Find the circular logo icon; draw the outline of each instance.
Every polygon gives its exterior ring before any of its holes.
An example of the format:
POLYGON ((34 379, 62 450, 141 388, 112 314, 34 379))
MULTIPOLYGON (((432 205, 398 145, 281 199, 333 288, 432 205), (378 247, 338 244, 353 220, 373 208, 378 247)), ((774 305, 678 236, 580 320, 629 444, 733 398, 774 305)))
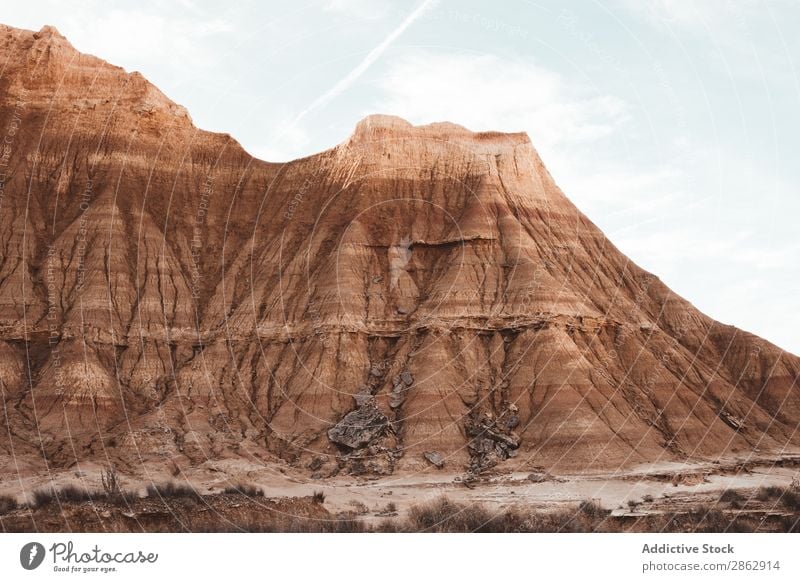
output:
POLYGON ((20 562, 23 568, 27 570, 32 570, 41 565, 45 557, 45 549, 43 545, 37 542, 30 542, 23 546, 20 552, 20 562))

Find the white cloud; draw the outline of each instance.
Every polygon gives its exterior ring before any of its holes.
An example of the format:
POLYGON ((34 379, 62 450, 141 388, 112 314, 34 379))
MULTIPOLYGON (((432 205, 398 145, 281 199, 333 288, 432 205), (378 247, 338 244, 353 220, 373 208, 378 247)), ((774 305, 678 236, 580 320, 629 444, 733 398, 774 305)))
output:
POLYGON ((589 86, 573 83, 560 74, 531 62, 501 58, 490 54, 476 55, 419 51, 396 59, 376 82, 382 94, 368 113, 380 112, 398 115, 416 124, 446 121, 457 123, 475 131, 526 131, 560 186, 584 209, 593 206, 631 206, 641 200, 641 191, 632 192, 658 183, 659 187, 648 191, 651 201, 660 194, 672 194, 673 183, 663 179, 667 169, 645 170, 627 167, 623 160, 608 161, 601 153, 603 140, 618 135, 629 119, 628 104, 615 96, 601 93, 589 86))
POLYGON ((729 21, 741 21, 759 12, 758 0, 620 0, 624 7, 647 17, 653 22, 671 26, 696 27, 707 27, 722 20, 729 21))
POLYGON ((275 129, 269 134, 269 144, 254 147, 250 153, 256 158, 273 162, 284 162, 297 158, 299 152, 307 151, 312 140, 307 131, 300 126, 284 121, 276 120, 273 125, 275 129))
POLYGON ((4 23, 36 30, 47 24, 54 25, 78 50, 95 55, 114 64, 144 70, 164 65, 189 71, 212 65, 217 62, 215 50, 207 42, 213 37, 234 32, 234 26, 215 12, 206 13, 199 8, 186 5, 162 7, 158 5, 145 3, 132 7, 116 7, 112 4, 95 0, 86 0, 66 8, 63 3, 48 0, 43 2, 18 2, 5 7, 4 23))
POLYGON ((614 96, 596 94, 587 88, 569 85, 561 75, 529 62, 501 59, 492 55, 450 54, 420 52, 399 58, 377 82, 384 95, 376 105, 382 111, 398 115, 418 124, 446 120, 461 124, 474 130, 527 131, 538 148, 549 149, 557 145, 593 142, 614 132, 627 118, 625 103, 614 96))
POLYGON ((414 10, 409 13, 399 25, 395 28, 359 62, 357 66, 350 71, 346 75, 299 113, 294 119, 294 123, 301 121, 306 115, 319 108, 324 106, 347 89, 366 72, 401 35, 421 16, 434 4, 436 0, 423 0, 414 10))
POLYGON ((73 16, 66 17, 62 32, 81 50, 115 63, 141 63, 170 61, 176 65, 195 68, 207 66, 215 60, 215 51, 207 46, 207 39, 212 36, 233 32, 232 24, 215 17, 206 19, 196 16, 170 17, 161 12, 149 12, 141 10, 100 11, 90 18, 83 14, 79 17, 73 16))
MULTIPOLYGON (((791 349, 797 346, 796 332, 781 324, 767 303, 786 304, 779 291, 793 276, 791 271, 800 261, 800 245, 771 240, 752 211, 752 192, 765 190, 767 183, 754 161, 698 139, 693 135, 670 135, 663 150, 646 150, 660 157, 649 159, 637 153, 642 139, 649 148, 654 137, 624 101, 588 86, 575 83, 563 75, 533 63, 487 55, 451 54, 423 51, 398 57, 375 82, 382 94, 371 111, 397 114, 416 124, 448 120, 476 130, 527 131, 556 180, 572 200, 603 228, 622 251, 715 317, 759 333, 791 349), (727 286, 722 301, 720 289, 709 284, 712 280, 727 286), (750 282, 760 286, 757 292, 738 287, 750 282)), ((676 18, 689 19, 688 7, 667 6, 676 18)), ((774 199, 789 200, 793 196, 788 189, 784 195, 764 196, 762 207, 774 199)))
POLYGON ((326 12, 335 13, 349 18, 366 19, 377 19, 385 16, 390 12, 391 7, 388 1, 384 0, 328 0, 323 7, 326 12))

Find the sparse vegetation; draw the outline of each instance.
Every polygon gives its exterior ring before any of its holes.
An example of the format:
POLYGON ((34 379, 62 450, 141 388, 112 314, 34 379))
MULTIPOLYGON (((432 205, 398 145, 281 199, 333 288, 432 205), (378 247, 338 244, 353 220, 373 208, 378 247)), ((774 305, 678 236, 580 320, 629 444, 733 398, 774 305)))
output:
POLYGON ((401 529, 399 522, 395 519, 387 519, 383 520, 375 525, 373 531, 379 533, 399 533, 401 529))
POLYGON ((243 484, 237 484, 239 485, 226 487, 223 491, 224 494, 233 495, 244 495, 248 497, 264 497, 264 490, 253 485, 243 484))
POLYGON ((758 500, 766 502, 771 501, 781 505, 788 510, 800 512, 800 493, 790 488, 784 488, 773 486, 759 488, 755 495, 758 500))
POLYGON ((135 493, 122 490, 115 471, 111 470, 100 476, 104 491, 92 490, 74 485, 67 485, 60 488, 53 487, 38 489, 33 492, 32 500, 29 506, 33 508, 46 507, 53 504, 61 505, 68 503, 95 503, 103 501, 114 504, 130 504, 139 496, 135 493))
POLYGON ((448 498, 443 496, 429 502, 413 506, 408 512, 408 528, 413 531, 430 532, 469 532, 482 531, 493 517, 483 506, 471 504, 463 504, 452 501, 448 498))
POLYGON ((780 498, 784 490, 782 488, 775 486, 766 486, 758 489, 755 496, 758 500, 763 501, 767 501, 780 498))
MULTIPOLYGON (((370 530, 363 521, 351 515, 344 515, 327 523, 319 524, 320 529, 316 530, 321 532, 342 533, 362 533, 370 530)), ((304 531, 308 532, 315 530, 301 529, 297 531, 304 531)), ((308 528, 308 523, 302 527, 308 528)))
POLYGON ((349 503, 350 506, 353 507, 353 512, 357 515, 364 515, 369 513, 369 509, 363 502, 356 500, 351 500, 349 503))
POLYGON ((551 511, 543 511, 517 506, 509 508, 499 512, 491 510, 482 505, 458 503, 443 497, 430 502, 414 506, 410 509, 407 519, 399 524, 399 531, 414 532, 418 531, 435 532, 470 532, 503 533, 526 532, 579 532, 602 531, 610 512, 593 500, 583 501, 576 507, 551 511))
POLYGON ((642 501, 648 503, 650 503, 654 501, 654 499, 653 495, 647 494, 642 497, 642 501))
POLYGON ((147 486, 147 497, 165 498, 163 499, 184 497, 195 498, 200 498, 200 493, 190 486, 182 484, 178 484, 171 481, 163 484, 151 484, 147 486))
POLYGON ((580 513, 592 519, 603 519, 610 513, 602 507, 596 500, 592 500, 581 501, 578 508, 580 513))
POLYGON ((112 466, 109 466, 106 470, 101 473, 101 480, 102 486, 107 498, 115 498, 123 496, 120 483, 116 469, 112 466))
POLYGON ((96 501, 103 498, 105 495, 97 491, 92 491, 72 485, 67 485, 58 489, 53 488, 36 490, 33 494, 33 507, 44 507, 54 503, 62 504, 65 503, 80 503, 96 501))
MULTIPOLYGON (((14 512, 14 498, 0 497, 0 511, 4 512, 3 527, 8 531, 38 531, 43 523, 61 532, 67 522, 71 531, 172 531, 225 532, 247 531, 260 532, 515 532, 739 532, 772 531, 790 532, 800 530, 800 506, 797 493, 788 488, 768 487, 749 492, 724 491, 719 498, 696 503, 687 510, 659 512, 657 506, 643 515, 613 515, 596 500, 546 509, 520 505, 501 508, 459 501, 443 496, 413 506, 398 516, 396 502, 389 502, 378 515, 384 518, 372 521, 363 519, 365 505, 359 501, 351 503, 352 507, 333 516, 323 505, 326 496, 320 490, 305 498, 268 499, 258 487, 246 484, 226 488, 222 493, 202 496, 188 485, 169 483, 148 486, 148 497, 127 499, 121 488, 110 487, 111 495, 70 486, 58 490, 44 489, 35 492, 30 512, 14 512), (117 508, 111 499, 121 497, 129 500, 131 507, 117 508), (731 510, 739 503, 750 511, 731 510), (166 504, 170 511, 153 510, 166 504), (40 519, 47 515, 58 519, 40 519)), ((632 509, 643 503, 632 499, 627 503, 632 509)))
POLYGON ((720 501, 726 503, 736 504, 740 504, 747 500, 738 491, 730 489, 726 489, 720 496, 720 501))
POLYGON ((0 495, 0 515, 2 515, 18 508, 18 504, 15 498, 11 496, 5 495, 0 495))
POLYGON ((673 519, 678 529, 673 531, 690 531, 700 533, 750 533, 758 530, 758 522, 750 517, 725 512, 721 510, 715 504, 710 506, 699 506, 685 514, 674 515, 673 519))

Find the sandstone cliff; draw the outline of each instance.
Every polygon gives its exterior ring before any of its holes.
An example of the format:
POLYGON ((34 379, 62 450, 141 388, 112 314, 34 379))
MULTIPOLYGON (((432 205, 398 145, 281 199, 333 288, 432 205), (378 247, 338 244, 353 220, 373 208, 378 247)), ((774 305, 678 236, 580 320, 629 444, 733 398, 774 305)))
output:
POLYGON ((779 453, 800 444, 800 359, 751 334, 712 321, 628 259, 560 192, 525 134, 473 133, 449 122, 416 127, 398 118, 374 115, 360 122, 349 139, 333 149, 283 165, 253 159, 231 137, 198 130, 187 113, 142 77, 78 52, 51 26, 35 33, 0 26, 0 317, 0 385, 5 412, 0 418, 0 471, 13 472, 18 463, 66 468, 83 459, 111 460, 123 469, 178 459, 185 464, 236 457, 291 464, 319 477, 345 473, 385 473, 449 467, 455 471, 542 466, 552 470, 607 470, 656 461, 779 453))

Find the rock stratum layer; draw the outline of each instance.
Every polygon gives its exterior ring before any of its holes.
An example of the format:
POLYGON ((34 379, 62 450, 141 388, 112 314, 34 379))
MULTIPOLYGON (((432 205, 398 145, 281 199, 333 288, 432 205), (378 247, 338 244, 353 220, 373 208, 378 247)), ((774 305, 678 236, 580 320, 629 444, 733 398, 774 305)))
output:
POLYGON ((1 27, 0 129, 3 133, 0 202, 0 384, 2 395, 0 463, 5 474, 29 467, 67 468, 80 461, 112 462, 131 471, 146 463, 201 464, 209 460, 238 458, 291 465, 314 476, 449 469, 479 473, 493 468, 601 471, 660 461, 779 454, 800 445, 800 359, 751 334, 714 322, 624 256, 559 190, 525 134, 474 133, 448 122, 417 127, 395 117, 371 116, 359 123, 351 137, 333 149, 282 165, 253 159, 231 137, 197 130, 186 112, 140 76, 78 52, 52 27, 33 32, 1 27))

